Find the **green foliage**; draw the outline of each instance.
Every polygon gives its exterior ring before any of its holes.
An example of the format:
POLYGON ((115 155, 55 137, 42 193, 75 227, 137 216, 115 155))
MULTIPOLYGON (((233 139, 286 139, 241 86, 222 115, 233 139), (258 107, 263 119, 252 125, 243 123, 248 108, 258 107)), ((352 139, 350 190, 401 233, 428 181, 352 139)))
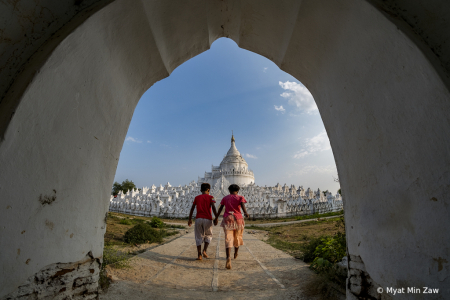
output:
POLYGON ((314 253, 317 247, 322 243, 322 238, 324 237, 320 237, 314 238, 313 236, 308 243, 302 245, 300 250, 302 251, 303 255, 303 261, 306 262, 313 262, 316 257, 314 253))
POLYGON ((343 194, 341 194, 341 190, 340 188, 337 192, 341 195, 343 194))
POLYGON ((134 244, 147 243, 160 243, 163 241, 163 237, 168 235, 166 231, 153 229, 149 224, 144 223, 138 224, 133 227, 126 232, 124 236, 124 242, 134 244))
POLYGON ((112 193, 115 197, 122 189, 122 188, 121 184, 117 183, 119 182, 114 182, 112 189, 112 193))
POLYGON ((116 195, 120 192, 118 191, 123 191, 123 193, 127 193, 130 190, 137 190, 136 185, 131 181, 127 179, 126 180, 121 183, 123 184, 120 184, 117 182, 114 183, 112 189, 112 194, 114 195, 116 195))
POLYGON ((131 181, 127 179, 126 180, 122 182, 122 185, 121 183, 123 193, 127 193, 129 190, 133 190, 136 189, 136 185, 131 181))
POLYGON ((127 219, 121 219, 119 222, 119 224, 128 225, 132 225, 132 224, 131 220, 127 219))
POLYGON ((325 197, 327 195, 328 191, 329 190, 326 190, 324 191, 321 192, 324 194, 325 197))
POLYGON ((153 217, 148 224, 153 228, 162 228, 166 227, 166 225, 161 219, 157 217, 153 217))
POLYGON ((344 218, 342 215, 336 225, 338 232, 332 236, 324 236, 311 240, 308 244, 304 246, 304 261, 307 262, 313 261, 310 267, 312 269, 319 273, 327 272, 346 255, 346 244, 345 223, 344 218))
POLYGON ((313 262, 310 266, 310 268, 314 270, 319 273, 320 273, 324 272, 328 270, 332 267, 332 263, 326 259, 325 259, 321 257, 316 257, 313 262))

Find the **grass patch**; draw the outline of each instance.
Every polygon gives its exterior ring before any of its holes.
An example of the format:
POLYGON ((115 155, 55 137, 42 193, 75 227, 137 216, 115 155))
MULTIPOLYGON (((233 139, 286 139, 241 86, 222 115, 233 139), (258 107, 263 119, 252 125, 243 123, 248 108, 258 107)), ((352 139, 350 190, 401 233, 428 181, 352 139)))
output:
POLYGON ((185 229, 186 227, 182 225, 168 224, 166 224, 167 229, 168 228, 181 229, 185 229))
MULTIPOLYGON (((130 217, 122 217, 115 214, 109 213, 107 219, 107 226, 105 236, 105 244, 111 245, 115 245, 123 248, 128 247, 129 243, 125 239, 125 235, 127 231, 138 225, 146 225, 152 227, 150 223, 152 219, 144 217, 128 218, 130 217)), ((162 228, 152 228, 157 231, 151 235, 163 238, 174 235, 179 232, 171 230, 165 230, 172 228, 185 228, 184 226, 174 225, 173 227, 162 222, 165 226, 162 228)), ((148 241, 153 242, 151 241, 157 242, 161 240, 158 238, 156 239, 152 237, 151 239, 147 239, 144 243, 148 241)), ((156 222, 160 224, 161 219, 157 218, 156 222)), ((135 242, 130 245, 138 244, 140 243, 135 242)))
POLYGON ((315 219, 319 219, 332 216, 339 216, 343 214, 343 210, 335 212, 332 212, 321 214, 316 213, 316 214, 300 216, 297 216, 282 218, 258 219, 251 219, 244 221, 249 225, 253 224, 272 223, 282 222, 295 221, 302 220, 315 219))
POLYGON ((132 224, 131 220, 127 219, 121 219, 119 222, 119 224, 128 225, 132 225, 132 224))
POLYGON ((318 213, 310 215, 300 216, 295 217, 296 220, 301 220, 314 219, 318 219, 333 216, 338 216, 343 214, 343 210, 336 212, 331 212, 322 214, 318 214, 318 213))
POLYGON ((103 252, 103 259, 102 264, 100 269, 99 280, 99 284, 101 289, 107 289, 110 284, 110 280, 107 276, 106 271, 106 266, 109 265, 114 268, 119 268, 117 269, 126 268, 130 266, 128 261, 129 255, 116 249, 114 249, 113 245, 108 243, 109 244, 105 244, 103 252))
POLYGON ((150 224, 146 223, 141 223, 143 224, 138 224, 133 227, 127 231, 124 235, 124 242, 131 244, 154 243, 159 243, 164 242, 162 238, 173 235, 178 233, 173 231, 159 230, 153 228, 150 224))

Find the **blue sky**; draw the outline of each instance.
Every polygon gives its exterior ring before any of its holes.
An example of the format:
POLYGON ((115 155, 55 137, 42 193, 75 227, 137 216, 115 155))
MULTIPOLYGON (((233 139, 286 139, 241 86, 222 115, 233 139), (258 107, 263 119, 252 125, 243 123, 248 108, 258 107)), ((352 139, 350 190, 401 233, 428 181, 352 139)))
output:
POLYGON ((311 94, 298 80, 281 70, 271 61, 257 54, 241 49, 231 39, 221 38, 214 42, 209 50, 191 59, 175 69, 169 77, 154 84, 142 97, 134 113, 121 153, 114 181, 121 182, 126 179, 133 180, 138 187, 170 183, 177 186, 186 184, 203 176, 205 171, 210 171, 212 164, 219 165, 230 146, 231 130, 234 130, 237 148, 255 174, 255 180, 258 185, 292 184, 336 192, 340 185, 332 180, 337 174, 334 158, 321 118, 311 94))

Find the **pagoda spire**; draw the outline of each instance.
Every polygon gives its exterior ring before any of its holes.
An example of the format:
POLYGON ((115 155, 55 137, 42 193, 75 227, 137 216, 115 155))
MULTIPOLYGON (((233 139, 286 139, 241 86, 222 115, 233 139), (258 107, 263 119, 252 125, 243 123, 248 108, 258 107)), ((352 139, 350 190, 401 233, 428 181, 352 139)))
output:
POLYGON ((235 141, 234 134, 233 136, 233 131, 232 129, 232 134, 231 143, 234 143, 235 141))

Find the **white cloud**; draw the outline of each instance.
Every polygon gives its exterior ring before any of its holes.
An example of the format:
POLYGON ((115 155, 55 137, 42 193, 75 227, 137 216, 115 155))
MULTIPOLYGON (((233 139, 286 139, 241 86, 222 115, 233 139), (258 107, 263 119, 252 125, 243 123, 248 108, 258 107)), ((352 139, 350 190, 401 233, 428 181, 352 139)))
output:
POLYGON ((285 113, 285 108, 284 110, 283 106, 278 106, 274 105, 275 110, 282 112, 280 113, 285 113))
POLYGON ((147 140, 147 143, 151 143, 151 141, 149 140, 147 140))
POLYGON ((137 143, 141 143, 143 142, 130 136, 128 136, 125 140, 125 141, 129 141, 137 143))
POLYGON ((247 153, 247 154, 244 155, 248 158, 257 159, 257 157, 253 155, 247 153))
POLYGON ((319 152, 320 152, 332 149, 327 135, 325 131, 322 131, 322 132, 315 136, 314 137, 305 139, 304 146, 303 148, 294 155, 294 158, 302 158, 309 155, 319 152))
POLYGON ((331 165, 325 166, 310 165, 306 165, 301 167, 295 171, 291 173, 289 173, 289 177, 307 174, 336 174, 337 172, 336 167, 331 165))
POLYGON ((266 72, 268 68, 266 67, 264 67, 263 72, 266 72))
POLYGON ((307 88, 301 84, 294 82, 287 81, 283 83, 280 80, 279 85, 286 91, 279 95, 287 99, 289 104, 295 106, 299 110, 303 111, 309 114, 315 113, 318 109, 313 97, 307 88))

